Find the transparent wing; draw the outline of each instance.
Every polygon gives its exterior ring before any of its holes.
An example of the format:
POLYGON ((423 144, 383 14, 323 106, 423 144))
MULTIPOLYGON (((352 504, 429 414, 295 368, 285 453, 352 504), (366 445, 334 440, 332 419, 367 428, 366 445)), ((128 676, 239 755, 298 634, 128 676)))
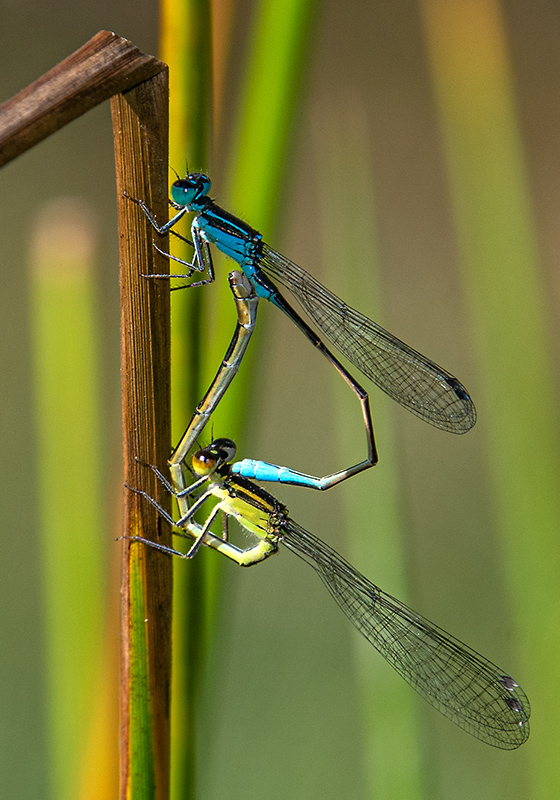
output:
POLYGON ((303 269, 263 243, 261 267, 265 273, 291 291, 308 315, 336 348, 379 387, 400 404, 436 427, 454 433, 466 433, 476 422, 475 407, 466 390, 455 377, 413 349, 362 314, 347 305, 303 269))
POLYGON ((354 625, 400 675, 430 703, 453 722, 475 737, 493 746, 504 749, 515 749, 527 740, 529 733, 530 705, 524 692, 509 675, 467 646, 371 583, 331 548, 289 519, 283 519, 279 526, 281 539, 286 546, 315 569, 333 597, 354 625))

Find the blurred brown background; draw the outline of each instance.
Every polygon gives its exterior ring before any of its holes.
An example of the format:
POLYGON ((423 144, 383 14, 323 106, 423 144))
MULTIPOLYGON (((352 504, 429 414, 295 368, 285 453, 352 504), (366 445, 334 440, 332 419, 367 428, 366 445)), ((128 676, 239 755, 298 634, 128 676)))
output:
MULTIPOLYGON (((539 715, 554 718, 559 606, 546 587, 558 564, 557 546, 537 541, 554 512, 526 527, 518 559, 508 550, 503 481, 509 480, 494 453, 502 451, 497 394, 519 399, 518 414, 506 437, 520 469, 539 460, 539 435, 532 432, 543 403, 539 385, 512 364, 507 384, 492 387, 491 360, 482 358, 476 291, 465 270, 465 236, 456 200, 461 166, 450 168, 450 134, 441 120, 445 111, 426 32, 430 4, 330 0, 317 6, 283 194, 283 207, 271 244, 324 281, 328 286, 459 377, 473 395, 480 416, 476 428, 463 438, 440 434, 398 408, 388 407, 374 387, 370 393, 381 461, 375 472, 356 477, 351 495, 334 490, 324 496, 285 487, 277 492, 297 521, 342 551, 370 578, 517 676, 534 703, 531 738, 521 751, 504 753, 482 746, 419 702, 414 704, 417 779, 414 795, 432 798, 557 797, 557 769, 546 753, 554 752, 551 728, 539 715), (361 252, 374 253, 379 272, 365 285, 351 286, 361 253, 351 244, 361 223, 361 199, 352 207, 362 159, 372 194, 371 240, 361 252), (398 518, 400 564, 396 567, 377 521, 388 468, 398 518), (374 544, 367 557, 344 519, 374 544), (526 563, 534 545, 541 561, 526 563), (350 185, 340 185, 349 163, 350 185)), ((97 232, 96 251, 104 463, 106 468, 107 572, 117 546, 112 542, 115 499, 120 490, 117 240, 110 116, 108 104, 91 112, 0 171, 3 289, 1 295, 2 404, 0 450, 3 464, 0 581, 0 780, 4 796, 15 799, 47 796, 48 773, 44 693, 44 642, 36 496, 35 422, 32 392, 28 282, 30 231, 44 202, 63 196, 83 197, 90 205, 97 232)), ((209 750, 201 755, 201 797, 285 798, 404 797, 378 790, 364 735, 363 655, 352 630, 311 572, 287 554, 258 569, 242 572, 229 565, 221 650, 202 740, 209 750)), ((560 134, 560 10, 556 3, 516 1, 494 5, 508 61, 527 225, 535 236, 533 287, 541 302, 536 328, 546 335, 546 386, 557 388, 560 134)), ((359 427, 355 447, 341 428, 340 409, 358 416, 357 406, 295 329, 271 308, 260 308, 259 359, 251 411, 253 424, 242 439, 240 453, 324 475, 363 447, 359 427)), ((149 53, 157 54, 158 7, 154 2, 4 2, 0 30, 0 100, 6 100, 102 29, 112 29, 149 53)), ((225 107, 211 165, 191 165, 212 170, 214 195, 218 197, 228 157, 228 110, 234 110, 252 7, 242 1, 234 6, 234 47, 230 53, 225 107)), ((467 10, 486 24, 487 4, 471 2, 467 10)), ((558 466, 557 418, 550 419, 549 437, 558 466)), ((380 665, 391 693, 400 681, 380 665)), ((495 370, 501 381, 503 361, 495 351, 495 370)), ((67 547, 80 546, 79 529, 67 547)), ((529 507, 534 493, 525 475, 529 507)))

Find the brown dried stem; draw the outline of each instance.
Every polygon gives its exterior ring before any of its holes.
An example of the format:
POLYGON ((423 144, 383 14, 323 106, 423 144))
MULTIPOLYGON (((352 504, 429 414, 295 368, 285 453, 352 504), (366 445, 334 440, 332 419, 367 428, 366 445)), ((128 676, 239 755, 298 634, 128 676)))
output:
MULTIPOLYGON (((168 114, 167 65, 139 51, 131 42, 104 30, 42 77, 0 106, 0 167, 102 101, 111 98, 119 211, 121 289, 123 429, 125 481, 159 499, 164 506, 168 503, 150 470, 140 465, 136 459, 164 468, 170 449, 169 356, 169 288, 166 281, 149 281, 140 275, 166 271, 165 259, 159 257, 155 271, 151 228, 137 206, 123 196, 123 190, 146 201, 161 221, 167 216, 168 114)), ((169 785, 169 719, 171 592, 172 588, 171 559, 149 548, 125 542, 122 591, 121 764, 121 796, 167 798, 169 785), (138 732, 142 725, 149 725, 144 764, 131 767, 131 730, 138 732), (136 576, 136 589, 131 589, 131 577, 136 576), (144 686, 137 683, 144 669, 144 686)), ((124 533, 169 543, 171 534, 149 505, 127 491, 125 495, 124 533)))

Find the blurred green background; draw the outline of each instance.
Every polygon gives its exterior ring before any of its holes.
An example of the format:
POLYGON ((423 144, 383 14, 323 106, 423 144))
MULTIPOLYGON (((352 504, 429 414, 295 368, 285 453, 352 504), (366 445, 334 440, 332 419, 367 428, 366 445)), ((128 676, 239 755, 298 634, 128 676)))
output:
MULTIPOLYGON (((370 390, 381 464, 324 496, 287 487, 277 491, 295 519, 341 551, 368 577, 502 666, 522 684, 533 704, 531 739, 522 749, 509 754, 484 746, 450 724, 425 704, 361 641, 308 568, 286 553, 249 571, 224 563, 222 610, 200 710, 197 783, 200 798, 550 798, 558 796, 559 565, 558 308, 560 133, 560 10, 555 4, 474 0, 387 3, 333 0, 316 2, 298 82, 298 102, 284 159, 280 209, 272 222, 249 218, 251 208, 235 205, 230 209, 264 231, 270 244, 301 264, 341 296, 458 376, 475 399, 480 421, 460 439, 432 429, 370 390)), ((109 106, 104 105, 78 120, 0 171, 3 284, 0 313, 2 360, 2 559, 0 565, 0 783, 5 797, 115 797, 117 753, 117 646, 120 468, 119 352, 116 208, 109 106), (44 367, 66 342, 43 343, 44 273, 56 270, 57 252, 41 233, 46 226, 60 246, 60 283, 67 299, 56 312, 70 331, 67 367, 53 373, 44 367), (70 637, 51 627, 46 583, 77 553, 83 560, 83 573, 68 565, 83 592, 70 637), (53 643, 59 635, 68 644, 67 696, 51 697, 53 643), (69 437, 52 486, 41 484, 41 469, 55 442, 62 445, 72 417, 81 432, 78 445, 69 437), (60 530, 49 502, 67 494, 69 532, 60 530), (54 760, 68 762, 68 784, 63 790, 52 776, 54 760), (79 260, 83 285, 65 279, 65 259, 79 260), (67 744, 51 735, 53 708, 67 727, 67 744), (88 637, 91 659, 71 664, 73 651, 88 637), (50 386, 52 405, 42 406, 37 386, 50 386), (56 390, 71 395, 66 409, 56 390)), ((323 475, 362 458, 365 444, 356 400, 287 320, 263 303, 254 342, 253 385, 239 442, 239 453, 323 475)), ((154 2, 3 2, 0 32, 0 100, 6 100, 102 29, 112 29, 149 53, 158 54, 158 5, 154 2)), ((188 166, 210 171, 214 196, 227 207, 226 179, 237 156, 231 144, 257 3, 214 3, 214 32, 222 60, 214 140, 206 163, 172 163, 180 174, 188 166)), ((235 321, 230 308, 212 335, 213 349, 223 353, 235 321)), ((213 433, 232 435, 219 417, 213 433)))

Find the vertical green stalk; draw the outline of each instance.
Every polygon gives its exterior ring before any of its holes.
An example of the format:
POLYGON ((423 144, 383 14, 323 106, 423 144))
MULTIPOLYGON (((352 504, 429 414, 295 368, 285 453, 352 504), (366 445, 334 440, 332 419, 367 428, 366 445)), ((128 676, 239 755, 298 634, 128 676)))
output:
POLYGON ((256 7, 243 89, 233 137, 228 178, 228 199, 234 208, 241 208, 251 223, 267 237, 270 233, 275 217, 286 164, 290 162, 294 114, 302 82, 302 73, 308 48, 315 3, 311 0, 262 0, 256 7))
POLYGON ((560 605, 560 540, 558 533, 560 514, 560 442, 553 356, 546 323, 547 311, 521 134, 515 108, 513 83, 499 4, 493 0, 466 0, 451 4, 437 0, 426 0, 421 4, 443 135, 460 253, 481 372, 480 424, 487 426, 491 438, 488 458, 513 618, 520 676, 538 713, 526 754, 531 764, 532 798, 551 798, 557 796, 556 759, 560 745, 556 711, 548 697, 548 688, 560 681, 560 655, 557 638, 549 633, 558 628, 560 605))
MULTIPOLYGON (((250 39, 250 52, 235 131, 227 193, 222 185, 213 187, 215 193, 234 202, 231 210, 246 214, 253 224, 269 229, 275 213, 281 179, 287 158, 286 147, 293 122, 300 73, 309 29, 311 0, 291 0, 282 4, 268 0, 258 5, 250 39)), ((175 630, 175 649, 173 733, 173 790, 176 797, 194 797, 196 752, 194 727, 203 655, 208 643, 219 590, 220 563, 214 554, 201 553, 193 562, 177 570, 176 593, 178 614, 184 619, 175 630), (183 580, 188 588, 180 588, 183 580)), ((170 66, 171 107, 171 158, 183 168, 187 156, 190 169, 207 169, 208 152, 205 137, 208 130, 211 90, 210 72, 211 54, 208 3, 193 0, 189 3, 163 3, 162 57, 170 66)), ((173 299, 172 368, 174 441, 180 435, 219 366, 235 324, 235 310, 224 272, 236 266, 218 263, 216 284, 202 289, 175 293, 173 299), (206 331, 201 340, 199 330, 206 331)), ((240 429, 250 376, 245 367, 225 396, 212 422, 215 430, 234 438, 240 429)))
MULTIPOLYGON (((211 61, 211 6, 208 0, 166 0, 162 5, 161 57, 170 67, 170 166, 183 173, 186 169, 203 170, 207 167, 212 98, 211 61)), ((216 559, 196 558, 187 565, 183 563, 175 570, 174 597, 175 614, 173 631, 174 647, 172 698, 172 796, 188 799, 195 796, 196 768, 196 742, 195 725, 202 670, 208 643, 209 629, 208 606, 212 604, 209 585, 217 583, 209 577, 219 567, 216 559)), ((173 293, 171 346, 172 396, 172 437, 174 444, 178 441, 203 393, 200 377, 202 315, 205 293, 194 288, 173 293)), ((193 250, 173 242, 173 253, 189 261, 193 250)))
MULTIPOLYGON (((233 212, 240 215, 267 238, 279 228, 280 194, 287 167, 291 163, 294 129, 303 78, 304 65, 311 35, 314 6, 314 0, 263 0, 255 6, 243 83, 230 148, 226 185, 219 188, 221 198, 233 212)), ((217 426, 228 419, 227 435, 236 439, 244 415, 238 410, 245 408, 248 393, 249 377, 256 345, 252 342, 241 373, 237 377, 215 416, 217 426)), ((228 310, 232 301, 222 279, 222 291, 212 293, 211 320, 233 320, 228 324, 233 328, 234 317, 228 310)), ((224 336, 218 341, 208 340, 203 363, 210 366, 205 375, 205 385, 210 379, 227 340, 224 336)), ((224 267, 231 270, 231 262, 224 262, 224 267)), ((266 310, 261 309, 261 325, 266 310)))
POLYGON ((45 208, 34 232, 31 279, 32 344, 35 368, 35 389, 39 525, 41 530, 44 585, 47 662, 46 681, 51 759, 52 796, 63 800, 77 797, 82 748, 88 737, 92 715, 91 688, 97 686, 102 653, 101 638, 104 602, 102 572, 103 520, 101 497, 101 474, 97 352, 99 335, 95 325, 92 274, 93 237, 90 211, 75 200, 57 202, 45 208))
MULTIPOLYGON (((261 0, 254 8, 244 76, 233 126, 225 185, 214 187, 224 205, 247 220, 267 237, 277 225, 282 181, 292 155, 289 146, 297 117, 298 102, 303 70, 311 32, 313 0, 261 0)), ((208 387, 222 358, 236 321, 231 295, 223 274, 236 266, 214 250, 217 279, 216 284, 207 296, 206 331, 214 331, 201 342, 202 359, 201 364, 202 387, 208 387)), ((250 389, 254 382, 254 359, 261 336, 256 335, 251 343, 242 367, 213 416, 212 423, 214 430, 237 441, 242 432, 250 389)), ((266 309, 261 309, 259 328, 263 325, 266 309)), ((214 572, 213 577, 217 579, 220 572, 214 572)))
MULTIPOLYGON (((208 144, 212 112, 212 78, 211 6, 208 0, 168 0, 162 3, 161 36, 161 57, 170 67, 170 166, 182 175, 188 170, 207 170, 209 148, 208 144)), ((195 291, 179 291, 173 295, 172 346, 172 412, 173 440, 177 441, 190 421, 191 410, 198 401, 199 342, 201 305, 204 293, 195 291)), ((190 261, 192 251, 172 238, 173 252, 190 261)))
MULTIPOLYGON (((377 236, 375 227, 376 209, 371 177, 373 173, 365 123, 357 98, 347 99, 317 113, 316 149, 318 156, 322 254, 328 284, 347 301, 374 319, 382 322, 383 312, 377 236), (333 226, 332 185, 338 186, 337 223, 333 226), (352 236, 341 237, 339 231, 352 231, 352 236)), ((370 797, 380 800, 423 798, 418 721, 416 717, 417 697, 380 659, 373 659, 371 645, 356 635, 362 729, 363 757, 370 797)), ((374 426, 382 463, 365 474, 344 483, 340 488, 347 537, 352 558, 363 573, 383 581, 382 585, 398 597, 406 597, 405 559, 394 425, 390 398, 374 389, 374 426)), ((366 441, 359 405, 337 375, 333 375, 337 459, 342 464, 354 463, 365 453, 366 441)))

